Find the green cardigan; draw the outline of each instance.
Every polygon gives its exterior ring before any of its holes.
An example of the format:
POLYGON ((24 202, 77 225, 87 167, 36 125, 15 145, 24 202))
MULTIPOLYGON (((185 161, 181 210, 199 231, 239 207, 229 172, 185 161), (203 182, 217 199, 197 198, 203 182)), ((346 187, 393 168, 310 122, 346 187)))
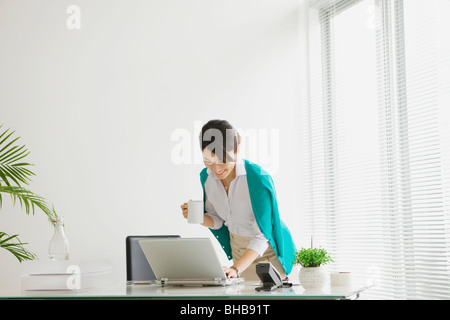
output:
MULTIPOLYGON (((275 187, 272 178, 263 168, 256 164, 244 159, 245 168, 247 176, 247 180, 252 208, 255 216, 255 219, 261 231, 271 244, 287 276, 291 271, 293 266, 294 256, 296 248, 289 230, 279 216, 275 187)), ((228 228, 224 224, 219 230, 210 229, 221 245, 227 255, 228 259, 232 259, 230 240, 230 236, 228 228)), ((205 204, 205 182, 208 176, 207 167, 200 172, 200 178, 203 190, 203 200, 205 204)))

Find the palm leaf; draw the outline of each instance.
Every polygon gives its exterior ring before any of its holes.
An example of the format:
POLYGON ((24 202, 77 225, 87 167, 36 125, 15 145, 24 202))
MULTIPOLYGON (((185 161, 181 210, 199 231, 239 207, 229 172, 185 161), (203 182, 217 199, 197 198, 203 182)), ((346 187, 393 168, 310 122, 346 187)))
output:
MULTIPOLYGON (((14 204, 18 201, 27 214, 35 214, 35 207, 40 208, 48 217, 49 221, 53 223, 57 216, 54 208, 50 206, 44 198, 22 187, 21 184, 28 185, 31 181, 30 177, 35 174, 26 167, 32 166, 32 164, 22 161, 29 153, 25 146, 16 145, 19 138, 12 137, 15 132, 8 129, 0 133, 0 210, 2 205, 2 193, 8 193, 12 197, 14 204)), ((3 232, 0 232, 0 247, 9 251, 21 262, 25 260, 32 260, 36 258, 34 254, 25 249, 24 244, 18 239, 18 235, 10 236, 3 232)))
MULTIPOLYGON (((27 185, 31 182, 30 177, 35 174, 26 167, 32 166, 32 164, 22 161, 29 153, 24 145, 20 146, 16 143, 20 138, 14 138, 13 135, 15 132, 8 129, 0 133, 0 209, 2 205, 2 197, 1 193, 10 193, 15 205, 17 200, 25 210, 27 214, 34 214, 36 205, 47 215, 51 221, 55 220, 56 214, 54 208, 49 206, 44 198, 35 194, 29 190, 25 189, 21 186, 22 183, 27 185)), ((0 124, 0 129, 3 127, 0 124)))
MULTIPOLYGON (((48 216, 49 220, 53 222, 56 218, 57 215, 53 206, 51 208, 46 199, 28 190, 21 187, 13 186, 0 186, 0 193, 10 193, 15 205, 18 200, 22 208, 24 208, 27 214, 35 214, 35 207, 39 208, 48 216)), ((0 206, 1 204, 1 196, 0 198, 0 206)))
POLYGON ((9 235, 3 232, 0 232, 0 248, 3 248, 7 250, 11 253, 21 262, 27 260, 32 260, 36 259, 36 255, 25 249, 24 245, 28 243, 23 243, 18 239, 18 235, 9 236, 9 235))
MULTIPOLYGON (((20 139, 20 137, 14 138, 13 135, 15 131, 10 132, 10 128, 0 133, 0 185, 6 184, 8 186, 14 184, 21 187, 21 183, 28 185, 31 181, 30 177, 35 174, 26 167, 32 166, 32 164, 21 161, 24 158, 30 153, 27 150, 24 145, 20 146, 15 143, 20 139)), ((0 128, 2 128, 1 124, 0 128)))

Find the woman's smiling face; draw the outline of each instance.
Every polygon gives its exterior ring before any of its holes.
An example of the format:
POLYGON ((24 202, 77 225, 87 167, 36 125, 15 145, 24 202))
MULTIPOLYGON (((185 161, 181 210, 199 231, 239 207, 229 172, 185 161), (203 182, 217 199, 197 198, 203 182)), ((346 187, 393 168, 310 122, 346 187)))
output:
MULTIPOLYGON (((225 179, 233 170, 235 166, 236 162, 234 161, 232 162, 222 163, 216 155, 212 152, 206 148, 203 151, 203 159, 205 166, 209 169, 215 174, 217 178, 221 179, 225 179)), ((228 153, 234 160, 236 156, 232 150, 228 153)))

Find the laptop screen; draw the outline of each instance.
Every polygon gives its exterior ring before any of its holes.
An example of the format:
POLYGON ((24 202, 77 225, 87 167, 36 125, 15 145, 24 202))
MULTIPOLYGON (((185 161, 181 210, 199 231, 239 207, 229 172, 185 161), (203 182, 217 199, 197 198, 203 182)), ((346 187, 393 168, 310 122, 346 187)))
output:
POLYGON ((152 281, 156 280, 156 277, 146 258, 138 241, 145 239, 151 239, 178 238, 181 236, 177 235, 162 235, 160 236, 128 236, 126 239, 126 257, 127 281, 132 282, 143 282, 152 281))

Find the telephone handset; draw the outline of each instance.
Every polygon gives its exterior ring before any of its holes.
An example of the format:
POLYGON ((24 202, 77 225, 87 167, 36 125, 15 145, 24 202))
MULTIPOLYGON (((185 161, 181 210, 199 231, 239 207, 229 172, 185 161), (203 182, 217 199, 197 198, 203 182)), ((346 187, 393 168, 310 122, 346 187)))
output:
POLYGON ((283 282, 279 273, 273 266, 270 262, 265 261, 263 262, 259 262, 256 266, 256 272, 261 281, 264 286, 258 287, 254 290, 258 291, 271 291, 283 287, 283 282))

